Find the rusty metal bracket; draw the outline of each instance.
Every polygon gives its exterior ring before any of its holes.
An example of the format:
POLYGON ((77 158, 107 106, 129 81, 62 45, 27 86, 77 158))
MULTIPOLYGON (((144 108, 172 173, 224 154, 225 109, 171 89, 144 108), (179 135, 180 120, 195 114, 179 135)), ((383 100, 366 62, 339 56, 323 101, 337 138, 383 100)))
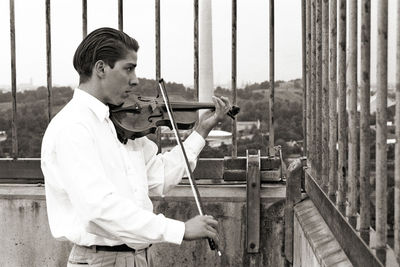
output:
POLYGON ((260 245, 260 208, 261 210, 260 201, 260 176, 261 172, 260 155, 260 151, 258 151, 258 154, 249 155, 248 150, 247 153, 247 194, 247 198, 246 196, 247 204, 247 218, 246 231, 247 253, 258 253, 260 245))

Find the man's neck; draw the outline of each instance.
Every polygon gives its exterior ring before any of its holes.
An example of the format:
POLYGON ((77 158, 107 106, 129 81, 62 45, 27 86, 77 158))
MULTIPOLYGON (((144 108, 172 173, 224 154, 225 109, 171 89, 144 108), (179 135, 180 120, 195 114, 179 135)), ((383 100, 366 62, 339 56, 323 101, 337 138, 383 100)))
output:
POLYGON ((94 84, 90 82, 85 82, 87 83, 83 83, 79 84, 78 88, 82 90, 96 98, 103 103, 106 104, 102 96, 101 95, 101 91, 100 93, 99 87, 94 84))

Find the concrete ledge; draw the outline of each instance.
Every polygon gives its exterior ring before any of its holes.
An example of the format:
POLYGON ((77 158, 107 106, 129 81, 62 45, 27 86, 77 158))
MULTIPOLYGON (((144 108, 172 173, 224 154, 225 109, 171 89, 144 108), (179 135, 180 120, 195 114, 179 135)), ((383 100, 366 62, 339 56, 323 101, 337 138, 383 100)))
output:
POLYGON ((318 266, 353 266, 332 233, 315 206, 311 200, 306 199, 296 205, 294 209, 294 255, 293 266, 305 266, 309 267, 318 266))
MULTIPOLYGON (((48 226, 44 186, 31 185, 8 185, 2 184, 0 188, 0 242, 2 246, 0 253, 0 266, 65 266, 71 247, 69 242, 56 240, 52 237, 48 226)), ((199 190, 204 203, 204 210, 215 217, 219 221, 220 245, 223 255, 219 258, 215 252, 210 250, 205 240, 191 241, 184 241, 180 246, 169 244, 154 244, 151 249, 155 257, 155 266, 251 266, 252 254, 248 254, 246 250, 246 189, 245 185, 199 185, 199 190)), ((284 259, 281 254, 281 246, 283 242, 283 213, 285 193, 285 186, 281 184, 272 184, 261 187, 260 228, 260 252, 258 256, 260 262, 259 266, 284 266, 284 259)), ((152 196, 155 213, 162 213, 167 217, 185 221, 198 214, 193 196, 189 186, 179 185, 163 198, 152 196)))

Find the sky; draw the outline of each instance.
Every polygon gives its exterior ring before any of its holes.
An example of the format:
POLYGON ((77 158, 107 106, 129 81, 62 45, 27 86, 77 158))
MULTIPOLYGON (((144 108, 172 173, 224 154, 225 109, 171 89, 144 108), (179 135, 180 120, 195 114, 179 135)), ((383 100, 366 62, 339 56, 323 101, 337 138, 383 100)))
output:
MULTIPOLYGON (((237 81, 238 87, 251 83, 269 80, 269 0, 237 0, 237 81)), ((193 0, 161 0, 161 76, 167 81, 182 83, 188 86, 193 85, 193 0)), ((17 85, 32 82, 35 86, 46 85, 46 46, 45 23, 45 0, 15 0, 17 85)), ((52 74, 53 85, 64 85, 77 86, 78 76, 73 67, 72 62, 73 55, 82 38, 81 0, 51 0, 52 74)), ((300 78, 302 74, 301 61, 301 0, 276 0, 275 8, 275 80, 288 80, 300 78)), ((155 21, 154 0, 124 0, 124 31, 137 40, 140 44, 137 72, 138 77, 155 79, 155 21)), ((214 72, 214 83, 229 88, 231 79, 231 0, 212 0, 214 72)), ((0 86, 10 86, 11 76, 9 6, 9 0, 0 0, 0 86)), ((117 0, 88 0, 88 32, 103 26, 118 28, 117 0)), ((389 82, 393 82, 395 75, 395 44, 396 0, 389 0, 389 82)), ((371 83, 376 81, 376 1, 372 1, 371 83)))

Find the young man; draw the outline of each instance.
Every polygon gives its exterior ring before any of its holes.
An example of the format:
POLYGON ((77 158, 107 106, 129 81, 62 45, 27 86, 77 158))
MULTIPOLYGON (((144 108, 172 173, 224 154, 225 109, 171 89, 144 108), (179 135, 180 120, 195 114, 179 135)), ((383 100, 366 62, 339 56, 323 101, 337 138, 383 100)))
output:
MULTIPOLYGON (((154 243, 165 242, 181 244, 182 240, 193 240, 209 237, 218 242, 217 228, 218 222, 210 216, 197 216, 185 222, 167 218, 163 214, 154 215, 152 203, 148 195, 149 191, 161 195, 179 183, 185 172, 184 163, 179 146, 164 154, 156 154, 157 148, 155 144, 145 137, 128 141, 126 145, 119 142, 114 126, 109 118, 109 104, 120 105, 131 94, 135 94, 135 85, 139 84, 135 72, 137 61, 138 43, 123 32, 109 28, 100 28, 89 34, 78 47, 75 53, 73 63, 80 76, 79 87, 75 89, 73 98, 52 120, 47 129, 42 142, 41 166, 45 177, 47 206, 50 229, 54 238, 71 241, 74 245, 68 261, 68 266, 151 266, 152 262, 147 248, 154 243)), ((202 116, 195 130, 184 143, 191 166, 194 167, 198 156, 205 143, 204 139, 215 125, 224 118, 230 106, 228 99, 222 97, 213 99, 216 106, 215 112, 209 112, 202 116)))

